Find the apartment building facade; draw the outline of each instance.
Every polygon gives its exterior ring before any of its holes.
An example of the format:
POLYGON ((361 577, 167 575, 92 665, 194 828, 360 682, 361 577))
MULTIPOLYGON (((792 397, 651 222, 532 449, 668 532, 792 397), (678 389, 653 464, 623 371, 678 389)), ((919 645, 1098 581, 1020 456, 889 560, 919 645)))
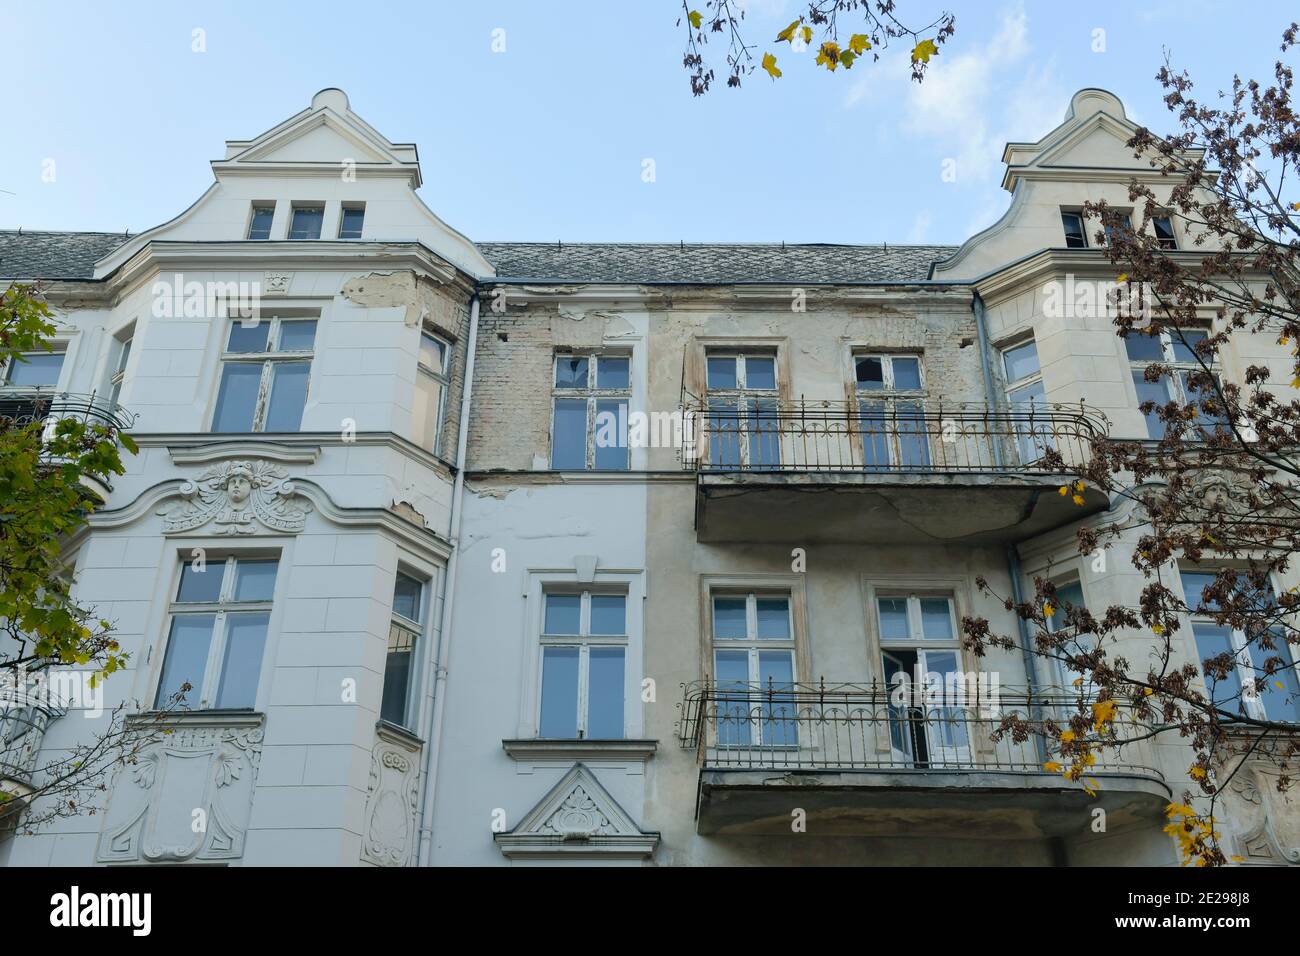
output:
MULTIPOLYGON (((253 140, 229 142, 211 189, 176 220, 134 238, 81 234, 5 234, 0 274, 43 280, 59 315, 61 364, 9 375, 7 389, 92 394, 129 409, 140 450, 71 550, 79 598, 116 623, 132 662, 107 684, 108 704, 146 715, 186 680, 194 686, 170 734, 115 776, 98 809, 7 840, 0 851, 11 864, 224 863, 228 865, 1173 864, 1163 808, 1185 788, 1190 751, 1176 740, 1135 741, 1098 768, 1096 794, 1046 771, 1039 743, 990 739, 1002 714, 1049 709, 1073 678, 1018 650, 974 658, 961 643, 960 619, 980 615, 1007 635, 1020 629, 998 597, 1027 593, 1039 574, 1088 607, 1135 602, 1143 581, 1119 554, 1081 560, 1074 539, 1080 523, 1114 520, 1117 506, 1093 488, 1076 505, 1040 460, 1047 445, 1080 462, 1094 433, 1156 438, 1140 409, 1147 356, 1130 354, 1105 315, 1058 308, 1052 289, 1115 278, 1077 215, 1087 199, 1126 205, 1129 179, 1152 176, 1123 146, 1134 128, 1113 94, 1082 89, 1059 128, 1005 151, 1008 213, 959 247, 471 243, 421 203, 416 148, 390 142, 356 115, 340 90, 324 90, 306 110, 253 140), (257 320, 186 298, 188 283, 258 284, 257 320), (888 692, 901 680, 974 683, 975 699, 900 705, 888 692)), ((1300 812, 1257 762, 1224 797, 1226 840, 1251 863, 1300 861, 1300 812)), ((105 724, 71 713, 47 715, 33 762, 105 724)), ((1286 349, 1247 340, 1220 360, 1225 378, 1265 361, 1285 370, 1286 349)), ((1173 217, 1158 223, 1175 251, 1189 242, 1173 217)), ((1285 720, 1296 699, 1280 692, 1263 704, 1285 720)), ((1186 660, 1203 650, 1186 627, 1186 660)))

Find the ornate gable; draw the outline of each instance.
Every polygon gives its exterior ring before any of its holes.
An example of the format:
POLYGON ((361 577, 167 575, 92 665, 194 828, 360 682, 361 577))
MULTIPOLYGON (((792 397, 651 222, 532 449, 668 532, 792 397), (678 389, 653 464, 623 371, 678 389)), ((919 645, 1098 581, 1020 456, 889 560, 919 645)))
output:
POLYGON ((585 765, 577 762, 511 832, 496 834, 495 839, 505 856, 512 858, 530 856, 610 855, 628 857, 650 857, 659 841, 659 833, 642 831, 585 765))

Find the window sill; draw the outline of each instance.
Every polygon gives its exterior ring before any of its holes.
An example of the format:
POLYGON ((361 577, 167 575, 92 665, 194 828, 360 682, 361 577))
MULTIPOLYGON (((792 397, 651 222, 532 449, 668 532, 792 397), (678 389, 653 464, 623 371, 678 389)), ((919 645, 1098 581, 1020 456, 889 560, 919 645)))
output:
POLYGON ((409 729, 400 725, 382 719, 376 722, 376 731, 378 736, 418 749, 423 747, 424 741, 419 736, 409 729))
POLYGON ((653 756, 657 750, 657 739, 507 739, 502 741, 503 749, 513 759, 522 761, 545 760, 607 760, 611 759, 643 762, 653 756))
POLYGON ((173 711, 149 710, 127 717, 127 724, 133 729, 144 729, 148 727, 204 727, 209 726, 232 727, 258 727, 263 724, 265 717, 264 713, 249 709, 207 709, 203 710, 173 711))

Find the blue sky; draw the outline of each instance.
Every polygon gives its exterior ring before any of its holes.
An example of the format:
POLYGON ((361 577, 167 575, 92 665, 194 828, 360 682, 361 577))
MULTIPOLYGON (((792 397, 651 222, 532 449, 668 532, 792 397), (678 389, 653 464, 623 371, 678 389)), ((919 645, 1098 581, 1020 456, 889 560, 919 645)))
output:
POLYGON ((775 83, 759 72, 736 91, 719 84, 705 98, 692 98, 681 60, 680 8, 671 0, 627 2, 333 3, 101 3, 32 3, 0 9, 0 35, 5 37, 7 144, 0 157, 0 227, 142 231, 179 213, 206 188, 225 139, 250 138, 307 106, 313 93, 327 85, 346 89, 354 109, 393 141, 418 143, 424 176, 423 199, 445 220, 475 240, 616 241, 958 242, 998 218, 1010 198, 998 186, 1005 140, 1035 140, 1061 120, 1073 90, 1098 85, 1119 94, 1134 119, 1164 130, 1171 126, 1154 75, 1167 49, 1206 94, 1226 86, 1233 73, 1268 78, 1282 30, 1296 14, 1292 3, 1159 0, 1090 3, 899 0, 903 20, 929 22, 942 8, 955 10, 958 28, 922 86, 910 82, 903 47, 832 75, 770 42, 800 9, 796 0, 748 0, 749 37, 779 54, 784 77, 775 83), (505 30, 506 52, 491 52, 492 30, 505 30), (192 52, 193 29, 204 30, 207 52, 192 52), (654 159, 655 182, 642 181, 643 160, 654 159), (956 181, 941 178, 946 158, 956 160, 956 181), (1105 31, 1105 52, 1092 52, 1098 28, 1105 31), (41 181, 49 159, 54 160, 55 182, 41 181))

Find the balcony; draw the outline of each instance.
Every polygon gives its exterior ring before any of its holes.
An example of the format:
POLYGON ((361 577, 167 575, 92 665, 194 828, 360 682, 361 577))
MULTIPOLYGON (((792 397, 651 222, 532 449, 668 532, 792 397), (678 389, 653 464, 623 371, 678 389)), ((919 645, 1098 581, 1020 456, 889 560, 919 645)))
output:
POLYGON ((994 739, 1004 719, 1015 714, 1028 719, 1063 718, 1077 706, 1064 696, 1033 696, 1005 691, 968 706, 945 704, 897 705, 884 685, 818 684, 757 685, 703 681, 686 686, 678 732, 682 747, 695 751, 699 766, 696 821, 699 834, 789 834, 795 807, 806 812, 808 832, 830 835, 1034 839, 1066 837, 1086 830, 1094 807, 1105 808, 1109 829, 1159 820, 1170 798, 1145 727, 1124 714, 1115 723, 1120 746, 1107 749, 1087 776, 1097 782, 1093 797, 1081 785, 1042 768, 1051 755, 1039 753, 1040 737, 1016 741, 1010 733, 994 739))
MULTIPOLYGON (((135 416, 116 403, 95 393, 83 394, 56 391, 45 387, 26 388, 0 387, 0 430, 25 427, 38 423, 45 423, 47 436, 57 421, 71 419, 90 425, 99 425, 117 432, 125 431, 134 425, 135 416)), ((105 476, 84 475, 81 483, 102 500, 106 500, 111 489, 105 476)))
POLYGON ((1105 509, 1110 502, 1098 489, 1086 488, 1083 506, 1057 492, 1089 459, 1092 441, 1105 433, 1102 417, 1083 406, 1040 405, 1000 407, 920 401, 790 402, 759 398, 742 403, 692 400, 683 403, 686 436, 681 455, 682 468, 697 474, 695 529, 703 542, 860 543, 879 542, 993 544, 1023 540, 1105 509))
POLYGON ((24 702, 0 698, 0 791, 9 798, 0 803, 0 836, 10 832, 34 788, 32 777, 36 770, 37 760, 48 723, 66 713, 65 709, 46 703, 24 702))

